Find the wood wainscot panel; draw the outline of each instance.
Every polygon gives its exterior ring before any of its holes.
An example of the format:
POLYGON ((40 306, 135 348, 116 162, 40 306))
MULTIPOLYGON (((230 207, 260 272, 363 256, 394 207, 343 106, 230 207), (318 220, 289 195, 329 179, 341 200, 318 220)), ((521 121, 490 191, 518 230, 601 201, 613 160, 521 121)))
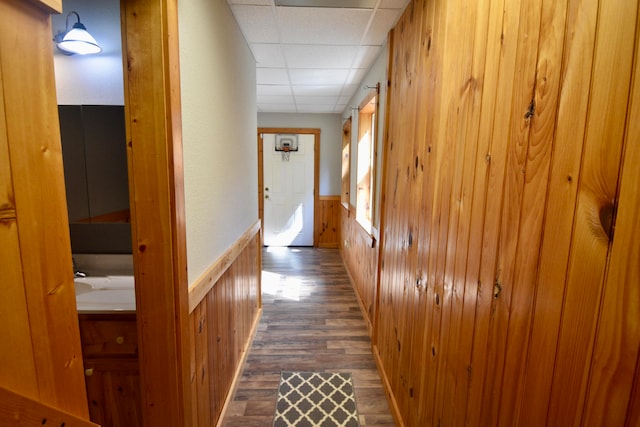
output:
POLYGON ((214 263, 197 279, 189 286, 189 311, 192 312, 200 303, 223 275, 234 263, 247 247, 251 245, 256 235, 260 236, 261 224, 258 220, 230 247, 226 250, 220 258, 214 263))
POLYGON ((259 321, 261 312, 260 291, 261 266, 259 261, 261 246, 260 223, 258 220, 235 244, 192 285, 190 294, 191 302, 194 306, 190 313, 189 330, 191 346, 190 362, 191 392, 194 397, 190 405, 191 414, 190 418, 195 425, 215 425, 222 420, 226 407, 231 399, 259 321))
POLYGON ((338 204, 341 215, 340 237, 342 257, 350 277, 371 336, 373 329, 373 324, 375 316, 375 304, 377 296, 377 277, 378 247, 374 238, 356 221, 355 216, 340 203, 338 204))
POLYGON ((316 246, 320 248, 338 248, 340 240, 340 196, 320 196, 318 200, 319 204, 316 208, 317 211, 315 228, 317 236, 316 241, 316 246))

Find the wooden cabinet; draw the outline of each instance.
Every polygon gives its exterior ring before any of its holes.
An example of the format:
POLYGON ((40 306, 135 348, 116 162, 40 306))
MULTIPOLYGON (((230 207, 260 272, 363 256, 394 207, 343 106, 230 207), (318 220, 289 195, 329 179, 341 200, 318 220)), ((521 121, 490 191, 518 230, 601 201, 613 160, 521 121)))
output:
POLYGON ((91 421, 99 424, 104 427, 133 427, 142 425, 141 408, 140 378, 138 360, 136 318, 134 313, 118 313, 114 314, 80 314, 79 317, 86 386, 91 421))

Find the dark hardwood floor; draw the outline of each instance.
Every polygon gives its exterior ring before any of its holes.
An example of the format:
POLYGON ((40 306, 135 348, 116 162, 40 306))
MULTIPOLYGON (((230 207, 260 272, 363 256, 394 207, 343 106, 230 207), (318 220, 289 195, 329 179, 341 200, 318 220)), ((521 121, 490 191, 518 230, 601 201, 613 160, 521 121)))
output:
POLYGON ((227 427, 272 427, 278 385, 281 371, 324 371, 351 372, 353 379, 360 421, 362 427, 393 427, 394 424, 371 351, 371 342, 355 295, 338 250, 306 248, 272 248, 263 250, 263 315, 234 398, 227 411, 222 426, 227 427))

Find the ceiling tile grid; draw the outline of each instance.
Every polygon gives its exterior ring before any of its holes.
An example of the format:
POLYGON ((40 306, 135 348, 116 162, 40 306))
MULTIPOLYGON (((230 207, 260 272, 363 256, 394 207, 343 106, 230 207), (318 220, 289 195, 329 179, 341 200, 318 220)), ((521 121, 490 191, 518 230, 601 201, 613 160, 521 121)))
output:
POLYGON ((409 0, 371 0, 369 5, 350 8, 342 7, 325 7, 320 3, 327 1, 333 6, 341 3, 329 0, 309 0, 297 1, 305 7, 277 6, 278 0, 227 0, 242 32, 256 60, 257 88, 256 86, 258 112, 341 113, 361 83, 368 70, 379 54, 386 41, 388 32, 395 24, 409 0))

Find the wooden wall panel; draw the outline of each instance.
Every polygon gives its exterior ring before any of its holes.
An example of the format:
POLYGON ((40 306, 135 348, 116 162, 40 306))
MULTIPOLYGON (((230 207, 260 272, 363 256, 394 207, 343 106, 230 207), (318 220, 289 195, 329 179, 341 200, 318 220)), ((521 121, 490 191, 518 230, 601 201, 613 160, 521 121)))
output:
POLYGON ((140 366, 141 372, 143 421, 145 426, 172 425, 183 425, 188 422, 191 402, 188 291, 182 149, 177 0, 128 0, 122 2, 121 14, 123 37, 125 110, 132 240, 135 274, 140 366))
MULTIPOLYGON (((640 342, 634 331, 640 327, 635 301, 640 279, 616 250, 638 251, 630 221, 636 211, 638 168, 631 173, 626 165, 638 163, 633 150, 622 151, 626 125, 634 115, 629 106, 633 60, 638 51, 638 5, 632 0, 618 0, 614 2, 485 0, 479 2, 412 0, 390 36, 388 123, 385 142, 379 288, 373 326, 374 348, 398 423, 411 426, 442 425, 573 425, 577 423, 616 425, 637 422, 638 354, 640 342), (610 239, 616 216, 627 231, 623 240, 610 239), (614 373, 605 367, 612 359, 619 370, 614 373), (624 192, 617 192, 621 172, 624 192)), ((349 243, 354 234, 345 211, 342 216, 343 239, 349 243)), ((635 125, 627 125, 627 141, 634 140, 635 125)), ((343 249, 346 265, 350 255, 343 249)))
POLYGON ((316 222, 315 226, 317 237, 316 246, 320 248, 338 248, 340 244, 340 207, 341 205, 340 196, 320 196, 318 200, 319 204, 316 208, 316 222))
POLYGON ((529 361, 525 379, 523 398, 531 412, 527 417, 531 425, 541 424, 545 422, 550 393, 552 377, 546 374, 553 369, 558 334, 550 334, 549 330, 557 330, 561 320, 564 286, 558 286, 558 277, 564 277, 571 250, 571 242, 586 122, 588 115, 589 93, 585 88, 591 81, 597 10, 596 2, 587 5, 571 1, 567 9, 567 30, 562 61, 563 73, 561 77, 562 92, 560 97, 555 139, 566 143, 555 145, 552 161, 547 204, 547 210, 556 214, 546 218, 540 257, 540 268, 538 274, 537 303, 531 332, 529 361))
POLYGON ((599 2, 592 82, 589 105, 590 112, 586 124, 575 218, 571 244, 572 248, 569 260, 560 331, 548 419, 560 424, 568 424, 580 418, 583 410, 594 338, 597 326, 597 315, 601 302, 603 281, 611 243, 614 210, 617 203, 617 189, 628 104, 632 63, 637 20, 637 2, 627 1, 599 2))
POLYGON ((95 424, 56 408, 42 403, 36 400, 32 400, 0 386, 0 425, 6 426, 17 425, 43 425, 47 424, 56 426, 77 427, 100 427, 95 424))
POLYGON ((71 251, 67 218, 60 138, 56 102, 49 6, 56 7, 56 2, 31 2, 0 1, 0 171, 0 235, 3 302, 0 309, 3 324, 0 333, 3 344, 0 348, 0 382, 9 389, 67 413, 88 419, 88 409, 84 384, 79 331, 75 309, 75 296, 71 265, 71 251), (20 28, 30 28, 27 33, 20 28))
MULTIPOLYGON (((636 118, 640 117, 640 65, 636 55, 634 69, 631 104, 627 117, 624 161, 620 183, 618 214, 616 218, 614 239, 605 279, 601 321, 597 333, 591 366, 590 382, 587 392, 587 404, 584 416, 585 425, 624 425, 640 425, 640 395, 637 389, 640 378, 638 374, 640 349, 640 329, 637 324, 640 317, 640 269, 635 261, 640 260, 640 228, 637 223, 640 216, 640 175, 638 166, 640 162, 640 123, 636 118)), ((636 47, 640 42, 640 30, 636 34, 636 47)))
POLYGON ((233 387, 239 375, 259 319, 261 310, 260 299, 260 265, 257 261, 261 249, 260 232, 254 233, 250 240, 190 314, 190 333, 192 345, 190 358, 191 364, 191 387, 193 399, 191 403, 191 418, 193 425, 206 426, 216 425, 223 415, 223 411, 228 398, 232 397, 233 387))
POLYGON ((375 305, 377 297, 377 272, 378 246, 374 240, 355 219, 355 209, 351 212, 338 202, 341 220, 340 233, 342 257, 350 276, 366 322, 371 333, 373 332, 373 323, 375 316, 375 305))
POLYGON ((410 407, 410 400, 419 394, 420 378, 415 383, 416 375, 411 372, 411 336, 416 333, 414 312, 418 306, 416 302, 428 277, 416 268, 418 243, 424 230, 419 227, 419 215, 412 215, 411 208, 414 201, 419 203, 423 176, 429 170, 424 167, 430 160, 424 148, 427 135, 418 134, 416 127, 417 119, 414 113, 423 87, 432 83, 418 74, 423 53, 411 47, 423 42, 430 44, 430 39, 421 37, 421 31, 426 20, 424 11, 428 4, 412 2, 405 13, 406 20, 398 24, 393 33, 394 43, 389 63, 392 70, 403 78, 390 79, 389 93, 402 92, 405 96, 389 99, 387 109, 389 116, 388 144, 384 151, 386 184, 382 184, 383 202, 389 215, 380 219, 383 224, 381 240, 385 243, 381 250, 383 259, 380 266, 380 312, 378 316, 377 342, 389 343, 379 348, 381 355, 380 359, 385 371, 393 374, 386 377, 395 393, 392 405, 399 407, 401 413, 406 414, 410 407))

